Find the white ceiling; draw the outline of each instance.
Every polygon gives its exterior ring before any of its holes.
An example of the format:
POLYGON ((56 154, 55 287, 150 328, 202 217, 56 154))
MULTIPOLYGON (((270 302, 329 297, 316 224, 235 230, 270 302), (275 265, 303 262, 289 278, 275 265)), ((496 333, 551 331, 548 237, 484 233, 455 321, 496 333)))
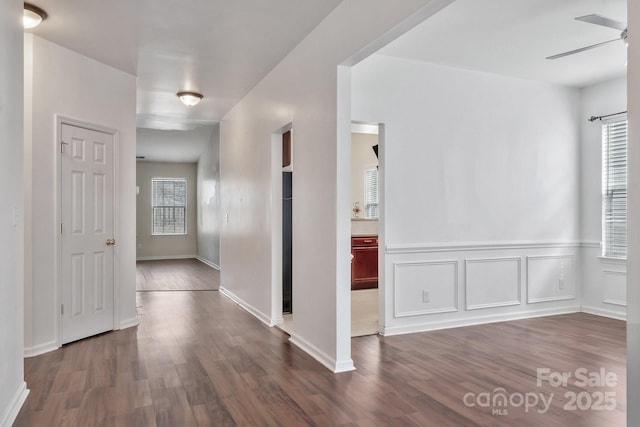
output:
MULTIPOLYGON (((50 16, 42 25, 30 31, 44 38, 138 77, 137 106, 138 128, 156 129, 156 132, 142 132, 145 138, 138 141, 138 154, 150 159, 173 161, 186 156, 187 161, 196 161, 193 154, 209 137, 212 124, 217 122, 313 29, 341 0, 300 1, 296 0, 136 0, 32 0, 35 4, 46 10, 50 16), (195 107, 182 106, 175 94, 181 90, 195 90, 205 95, 203 101, 195 107), (181 142, 172 146, 157 130, 174 130, 164 136, 180 138, 181 142), (155 149, 151 142, 154 138, 160 141, 155 149), (195 132, 181 134, 178 130, 195 132)), ((576 21, 575 17, 595 13, 626 22, 626 0, 456 0, 453 4, 382 49, 381 54, 580 87, 625 74, 625 48, 621 42, 553 61, 544 60, 546 56, 618 37, 616 30, 576 21)))
POLYGON ((121 70, 138 76, 138 126, 159 129, 190 129, 199 125, 218 122, 229 109, 243 97, 316 26, 339 4, 342 0, 303 1, 295 0, 244 0, 240 1, 218 0, 108 0, 29 0, 46 11, 50 17, 41 25, 30 32, 121 70), (187 108, 180 103, 175 94, 181 90, 194 90, 202 93, 205 97, 197 108, 187 108))
MULTIPOLYGON (((193 130, 216 123, 300 42, 341 0, 302 1, 296 0, 135 0, 29 0, 48 12, 49 17, 44 23, 30 32, 94 59, 138 77, 137 104, 137 127, 161 130, 193 130), (198 91, 205 96, 198 106, 190 108, 180 103, 175 93, 182 90, 198 91)), ((209 131, 180 134, 171 131, 165 135, 181 139, 173 148, 158 132, 153 133, 160 141, 155 147, 147 140, 138 143, 138 155, 165 161, 195 161, 193 154, 209 137, 209 131)))
POLYGON ((305 1, 293 0, 194 0, 182 1, 160 0, 140 0, 140 16, 138 30, 138 126, 165 129, 183 129, 204 123, 217 122, 299 43, 329 12, 339 4, 340 0, 305 1), (174 95, 180 90, 193 90, 203 94, 205 99, 195 108, 185 108, 174 95))
POLYGON ((595 13, 626 23, 626 0, 457 0, 440 12, 379 51, 380 54, 441 64, 456 67, 543 81, 576 87, 583 87, 598 82, 621 76, 626 73, 626 49, 622 40, 598 48, 555 60, 545 60, 548 56, 620 37, 620 32, 614 29, 578 21, 573 18, 595 13))
POLYGON ((101 62, 131 74, 135 75, 137 70, 137 16, 136 5, 140 2, 125 0, 111 0, 107 1, 93 0, 82 1, 64 0, 29 0, 29 2, 44 9, 49 16, 42 24, 35 28, 27 31, 101 62))

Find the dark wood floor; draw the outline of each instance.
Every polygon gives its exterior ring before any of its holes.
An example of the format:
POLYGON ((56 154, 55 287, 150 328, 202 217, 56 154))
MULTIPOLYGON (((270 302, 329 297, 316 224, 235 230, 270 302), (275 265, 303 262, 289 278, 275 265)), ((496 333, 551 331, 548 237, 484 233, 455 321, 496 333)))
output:
POLYGON ((64 346, 61 350, 25 360, 25 372, 30 394, 14 426, 291 426, 437 426, 470 427, 478 426, 610 427, 625 426, 625 323, 582 313, 391 337, 368 336, 352 339, 356 371, 335 375, 290 343, 287 336, 276 328, 268 328, 218 292, 139 292, 140 326, 113 332, 64 346), (575 371, 581 368, 593 373, 603 369, 617 376, 616 385, 576 386, 575 371), (573 373, 566 386, 553 387, 546 380, 538 387, 535 376, 538 368, 573 373), (542 393, 547 400, 553 392, 550 408, 544 414, 542 402, 525 412, 518 395, 530 399, 542 393), (511 402, 505 406, 481 406, 486 396, 493 398, 503 387, 511 402), (581 394, 580 408, 571 411, 570 393, 581 394), (597 393, 606 393, 615 410, 595 410, 607 406, 597 393))
POLYGON ((137 261, 137 273, 136 286, 138 291, 167 291, 190 290, 194 291, 205 290, 218 290, 220 282, 220 272, 195 259, 177 259, 174 260, 137 261))

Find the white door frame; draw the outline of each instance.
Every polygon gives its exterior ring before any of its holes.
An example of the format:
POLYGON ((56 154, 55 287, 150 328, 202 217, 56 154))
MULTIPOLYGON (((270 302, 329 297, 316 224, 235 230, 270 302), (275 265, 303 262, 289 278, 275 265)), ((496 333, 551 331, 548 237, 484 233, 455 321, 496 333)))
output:
MULTIPOLYGON (((62 214, 61 192, 62 178, 62 168, 61 143, 62 125, 68 125, 111 135, 113 139, 113 174, 114 178, 113 195, 113 237, 116 242, 120 241, 118 221, 119 203, 119 154, 119 130, 59 115, 55 115, 56 120, 54 143, 56 158, 54 175, 56 180, 54 188, 55 250, 55 266, 54 289, 56 314, 55 318, 56 346, 62 347, 62 323, 60 307, 62 302, 62 248, 62 241, 60 229, 62 214)), ((120 323, 119 314, 119 282, 118 244, 113 247, 114 252, 113 257, 113 308, 114 330, 118 329, 120 323)))

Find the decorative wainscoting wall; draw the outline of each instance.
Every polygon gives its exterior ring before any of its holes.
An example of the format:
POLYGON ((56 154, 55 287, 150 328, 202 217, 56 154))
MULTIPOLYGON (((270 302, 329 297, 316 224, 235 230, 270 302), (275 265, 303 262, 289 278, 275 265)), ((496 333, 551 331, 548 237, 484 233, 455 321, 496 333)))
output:
MULTIPOLYGON (((385 315, 381 317, 380 334, 391 335, 523 318, 581 311, 580 267, 581 244, 577 242, 559 243, 519 243, 507 243, 444 245, 387 245, 385 249, 385 281, 382 287, 385 297, 385 315)), ((619 292, 619 277, 614 275, 607 279, 616 284, 608 298, 613 301, 619 301, 623 297, 619 292)))
POLYGON ((466 310, 470 310, 517 305, 521 305, 522 261, 520 257, 514 258, 504 257, 502 258, 482 258, 465 260, 465 284, 466 310))
POLYGON ((604 258, 600 256, 601 251, 598 243, 589 243, 582 246, 582 262, 583 266, 582 283, 582 311, 593 314, 616 318, 622 320, 626 319, 626 281, 627 277, 626 266, 626 261, 621 259, 604 258))

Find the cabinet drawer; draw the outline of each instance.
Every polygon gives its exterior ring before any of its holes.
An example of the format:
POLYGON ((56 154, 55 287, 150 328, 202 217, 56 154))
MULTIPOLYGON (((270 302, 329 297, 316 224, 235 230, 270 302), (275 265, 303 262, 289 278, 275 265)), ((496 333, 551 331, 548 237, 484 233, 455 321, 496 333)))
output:
POLYGON ((353 247, 360 246, 377 246, 378 242, 378 238, 376 237, 353 237, 352 240, 352 245, 353 247))

